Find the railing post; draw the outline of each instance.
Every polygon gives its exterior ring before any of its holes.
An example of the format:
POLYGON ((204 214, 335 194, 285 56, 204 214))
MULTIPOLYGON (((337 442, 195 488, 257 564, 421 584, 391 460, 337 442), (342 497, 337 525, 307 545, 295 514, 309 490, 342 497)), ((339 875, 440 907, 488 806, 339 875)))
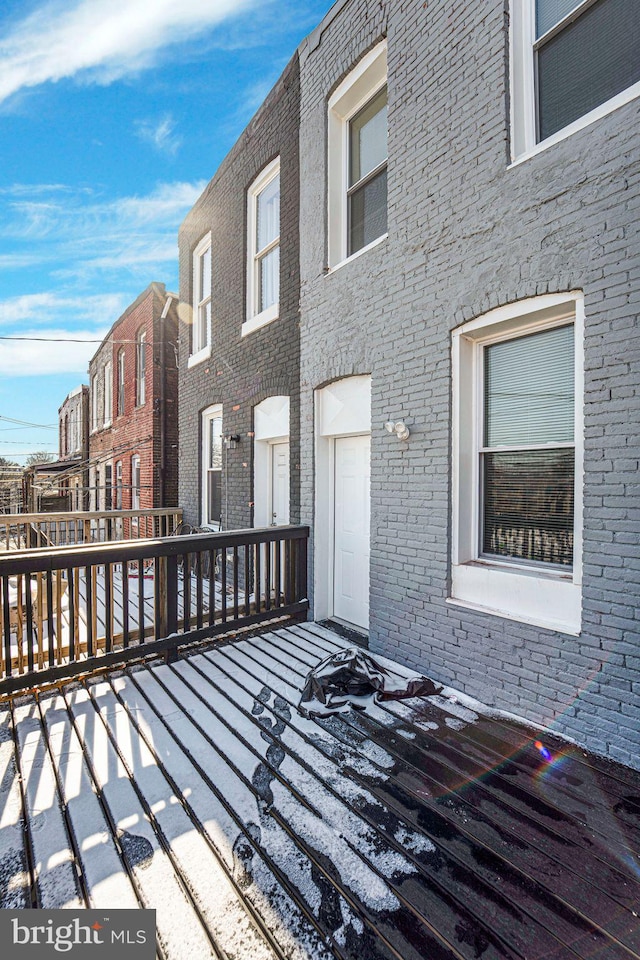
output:
MULTIPOLYGON (((156 595, 156 639, 164 639, 178 632, 178 563, 176 554, 165 557, 159 557, 157 562, 156 573, 158 580, 158 591, 156 595)), ((171 662, 177 659, 177 648, 167 649, 165 656, 166 662, 171 662)))
POLYGON ((307 539, 303 537, 297 540, 296 561, 296 572, 295 576, 296 582, 296 586, 295 601, 298 602, 307 598, 307 539))

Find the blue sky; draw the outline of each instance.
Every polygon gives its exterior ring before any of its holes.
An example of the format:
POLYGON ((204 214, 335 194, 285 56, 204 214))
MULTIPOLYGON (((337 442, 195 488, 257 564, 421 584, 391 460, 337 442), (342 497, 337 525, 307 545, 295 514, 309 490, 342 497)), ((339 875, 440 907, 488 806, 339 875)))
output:
POLYGON ((51 341, 100 340, 123 310, 154 279, 177 291, 177 232, 179 224, 285 66, 301 39, 313 29, 332 4, 329 0, 4 0, 0 5, 0 337, 25 337, 29 340, 0 339, 0 456, 22 462, 26 454, 44 449, 57 454, 57 409, 67 394, 86 378, 87 363, 98 344, 51 341), (15 420, 44 425, 26 428, 15 420))

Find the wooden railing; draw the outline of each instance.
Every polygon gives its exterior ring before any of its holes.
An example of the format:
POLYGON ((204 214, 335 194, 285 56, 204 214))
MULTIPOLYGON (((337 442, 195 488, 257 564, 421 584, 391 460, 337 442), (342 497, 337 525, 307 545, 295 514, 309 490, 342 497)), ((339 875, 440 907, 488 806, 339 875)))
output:
POLYGON ((305 616, 307 609, 307 555, 308 527, 288 526, 125 542, 6 553, 0 556, 0 695, 43 684, 162 651, 172 655, 178 646, 280 616, 305 616))
POLYGON ((170 536, 182 521, 182 508, 172 507, 152 509, 20 514, 0 514, 0 552, 7 550, 39 549, 45 547, 75 545, 133 539, 170 536))

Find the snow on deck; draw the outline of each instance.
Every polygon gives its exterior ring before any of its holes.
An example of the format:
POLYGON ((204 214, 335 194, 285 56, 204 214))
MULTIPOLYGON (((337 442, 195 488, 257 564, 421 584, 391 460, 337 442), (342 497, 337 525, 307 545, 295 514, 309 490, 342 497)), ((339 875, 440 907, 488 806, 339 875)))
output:
POLYGON ((0 706, 0 907, 156 907, 159 957, 165 960, 263 960, 507 958, 630 960, 640 957, 640 867, 640 774, 588 755, 568 743, 500 717, 484 715, 446 696, 380 705, 323 720, 304 719, 295 710, 307 670, 348 641, 317 624, 303 624, 223 644, 168 665, 159 662, 64 686, 40 699, 24 695, 0 706))

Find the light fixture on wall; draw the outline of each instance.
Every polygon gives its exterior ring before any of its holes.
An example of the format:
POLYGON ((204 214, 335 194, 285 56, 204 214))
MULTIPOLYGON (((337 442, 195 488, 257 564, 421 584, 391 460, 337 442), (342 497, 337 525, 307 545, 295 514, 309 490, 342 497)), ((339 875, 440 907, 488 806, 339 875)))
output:
POLYGON ((223 436, 223 442, 226 449, 236 449, 239 444, 240 440, 240 436, 237 434, 228 434, 223 436))
POLYGON ((402 441, 407 440, 410 435, 410 431, 404 421, 400 420, 401 421, 387 421, 384 426, 387 431, 391 434, 395 434, 398 439, 402 441))

